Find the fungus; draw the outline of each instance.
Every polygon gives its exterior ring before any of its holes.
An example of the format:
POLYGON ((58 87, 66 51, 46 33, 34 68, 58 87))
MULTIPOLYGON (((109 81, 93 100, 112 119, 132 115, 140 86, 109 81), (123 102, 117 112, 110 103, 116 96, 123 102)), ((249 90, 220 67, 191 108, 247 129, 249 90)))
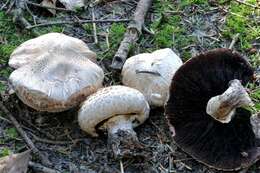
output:
POLYGON ((241 106, 253 104, 242 85, 245 85, 253 79, 253 70, 247 61, 238 54, 228 49, 216 49, 206 53, 198 55, 185 63, 174 75, 170 89, 170 96, 165 108, 165 112, 170 126, 174 133, 173 138, 177 145, 184 151, 200 162, 216 169, 228 171, 242 169, 240 168, 248 167, 257 161, 259 157, 258 139, 254 133, 254 124, 249 122, 251 121, 251 113, 241 106))
POLYGON ((168 48, 164 49, 158 50, 151 53, 145 53, 134 56, 128 59, 127 60, 123 67, 122 74, 122 80, 124 85, 134 88, 142 92, 148 101, 150 105, 159 106, 163 106, 166 102, 168 98, 169 92, 169 87, 173 76, 176 71, 182 64, 182 61, 171 49, 168 48))
POLYGON ((150 109, 148 103, 142 93, 135 89, 124 86, 118 86, 114 86, 103 88, 99 90, 88 98, 82 105, 79 111, 78 117, 78 121, 81 128, 83 130, 93 137, 97 137, 98 135, 96 129, 103 130, 107 130, 108 136, 108 142, 114 154, 115 158, 121 158, 126 157, 139 156, 138 149, 142 149, 142 146, 139 142, 136 133, 133 129, 141 124, 148 118, 150 109))
POLYGON ((76 52, 82 55, 83 56, 88 58, 94 62, 96 61, 96 54, 89 49, 88 47, 82 40, 72 37, 66 35, 61 33, 47 33, 49 34, 45 34, 33 39, 31 39, 23 43, 13 51, 10 57, 9 62, 9 66, 16 69, 20 67, 38 60, 41 59, 42 55, 46 52, 53 50, 60 50, 64 52, 71 51, 71 49, 76 52))
POLYGON ((21 67, 11 73, 9 79, 11 86, 22 101, 27 105, 39 111, 58 112, 63 111, 76 106, 83 101, 86 97, 95 92, 98 88, 102 87, 103 77, 104 79, 104 73, 102 69, 94 63, 84 57, 73 49, 65 52, 58 50, 49 51, 41 56, 40 60, 21 67))

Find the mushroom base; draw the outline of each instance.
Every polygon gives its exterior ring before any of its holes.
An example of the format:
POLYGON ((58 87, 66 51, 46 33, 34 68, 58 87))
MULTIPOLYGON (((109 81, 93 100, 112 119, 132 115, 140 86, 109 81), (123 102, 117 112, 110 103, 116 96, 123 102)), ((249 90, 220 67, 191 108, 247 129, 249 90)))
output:
POLYGON ((108 144, 112 151, 114 156, 116 159, 129 158, 138 157, 142 158, 146 157, 147 153, 146 155, 144 151, 144 146, 140 143, 137 137, 135 132, 130 130, 119 130, 115 133, 108 133, 108 144))

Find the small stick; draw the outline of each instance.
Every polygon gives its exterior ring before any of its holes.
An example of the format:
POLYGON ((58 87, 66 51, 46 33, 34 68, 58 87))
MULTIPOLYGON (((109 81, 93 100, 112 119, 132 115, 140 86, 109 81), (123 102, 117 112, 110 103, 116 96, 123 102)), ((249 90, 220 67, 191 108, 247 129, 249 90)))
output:
POLYGON ((26 1, 26 3, 31 5, 43 8, 52 9, 62 11, 71 12, 75 12, 75 11, 63 8, 53 7, 48 6, 35 3, 30 1, 26 1))
POLYGON ((229 49, 232 49, 237 41, 239 37, 240 34, 238 33, 235 35, 234 36, 231 43, 229 47, 229 49))
POLYGON ((132 20, 126 19, 110 19, 108 20, 85 20, 69 21, 59 21, 46 23, 36 24, 38 25, 27 26, 26 29, 30 29, 38 27, 42 27, 54 25, 72 24, 76 24, 93 23, 111 23, 128 22, 132 20))
POLYGON ((124 36, 124 39, 122 40, 117 52, 116 53, 113 59, 111 66, 111 68, 117 70, 121 70, 126 60, 131 47, 138 39, 142 33, 142 29, 143 27, 146 14, 150 6, 151 6, 152 0, 140 0, 137 5, 136 10, 134 14, 134 18, 132 23, 128 26, 127 30, 124 36))
POLYGON ((120 169, 121 173, 124 173, 124 167, 121 159, 120 162, 120 169))
POLYGON ((23 138, 24 140, 30 148, 34 154, 38 155, 42 162, 47 165, 51 165, 50 161, 43 155, 40 152, 36 147, 29 137, 27 135, 23 129, 21 127, 19 123, 14 117, 8 110, 4 105, 2 101, 0 101, 0 109, 6 114, 13 124, 19 133, 23 138))
MULTIPOLYGON (((97 44, 98 42, 97 34, 96 23, 93 22, 93 31, 94 39, 94 43, 97 44)), ((94 21, 95 20, 95 16, 94 7, 90 10, 92 11, 92 20, 94 21)))
POLYGON ((51 173, 62 173, 60 171, 49 168, 42 165, 38 163, 35 163, 30 161, 29 163, 29 167, 31 167, 31 169, 32 169, 36 172, 51 173))
POLYGON ((260 7, 256 6, 255 6, 249 3, 241 1, 242 0, 234 0, 237 2, 244 5, 254 8, 255 9, 260 7))

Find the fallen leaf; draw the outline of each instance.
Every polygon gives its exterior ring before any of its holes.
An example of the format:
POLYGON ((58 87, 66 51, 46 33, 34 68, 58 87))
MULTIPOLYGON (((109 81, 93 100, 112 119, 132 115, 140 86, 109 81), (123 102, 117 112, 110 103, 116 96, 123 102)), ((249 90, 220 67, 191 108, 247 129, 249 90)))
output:
POLYGON ((71 10, 75 10, 76 9, 84 6, 84 0, 59 0, 65 7, 67 9, 71 10))
POLYGON ((0 158, 0 173, 26 173, 28 168, 28 164, 30 159, 30 150, 29 150, 22 153, 16 154, 11 154, 11 155, 0 158))
MULTIPOLYGON (((43 0, 41 3, 41 5, 54 8, 56 7, 56 0, 43 0)), ((49 9, 48 7, 48 11, 52 13, 54 16, 56 14, 56 10, 54 9, 49 9)))

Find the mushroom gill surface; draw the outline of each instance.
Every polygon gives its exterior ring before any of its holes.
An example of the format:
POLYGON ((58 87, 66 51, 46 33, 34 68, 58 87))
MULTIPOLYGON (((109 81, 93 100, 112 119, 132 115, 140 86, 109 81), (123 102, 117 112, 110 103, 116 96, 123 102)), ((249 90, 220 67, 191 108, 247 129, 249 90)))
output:
POLYGON ((229 82, 235 79, 239 80, 243 86, 253 79, 253 70, 249 63, 237 53, 227 49, 216 49, 211 51, 201 54, 187 61, 176 73, 173 79, 170 89, 170 97, 165 107, 165 111, 170 127, 175 130, 174 140, 178 146, 197 160, 213 168, 227 171, 236 170, 249 166, 256 162, 259 158, 259 150, 256 138, 250 122, 251 113, 247 110, 243 108, 236 108, 233 117, 229 123, 223 123, 210 116, 206 111, 207 104, 210 99, 225 92, 229 87, 229 82))
POLYGON ((71 49, 70 51, 55 50, 46 52, 40 60, 24 66, 12 72, 9 78, 12 87, 18 96, 24 103, 33 108, 40 111, 57 112, 64 111, 77 105, 83 101, 86 97, 94 92, 103 85, 104 71, 97 65, 71 49))

